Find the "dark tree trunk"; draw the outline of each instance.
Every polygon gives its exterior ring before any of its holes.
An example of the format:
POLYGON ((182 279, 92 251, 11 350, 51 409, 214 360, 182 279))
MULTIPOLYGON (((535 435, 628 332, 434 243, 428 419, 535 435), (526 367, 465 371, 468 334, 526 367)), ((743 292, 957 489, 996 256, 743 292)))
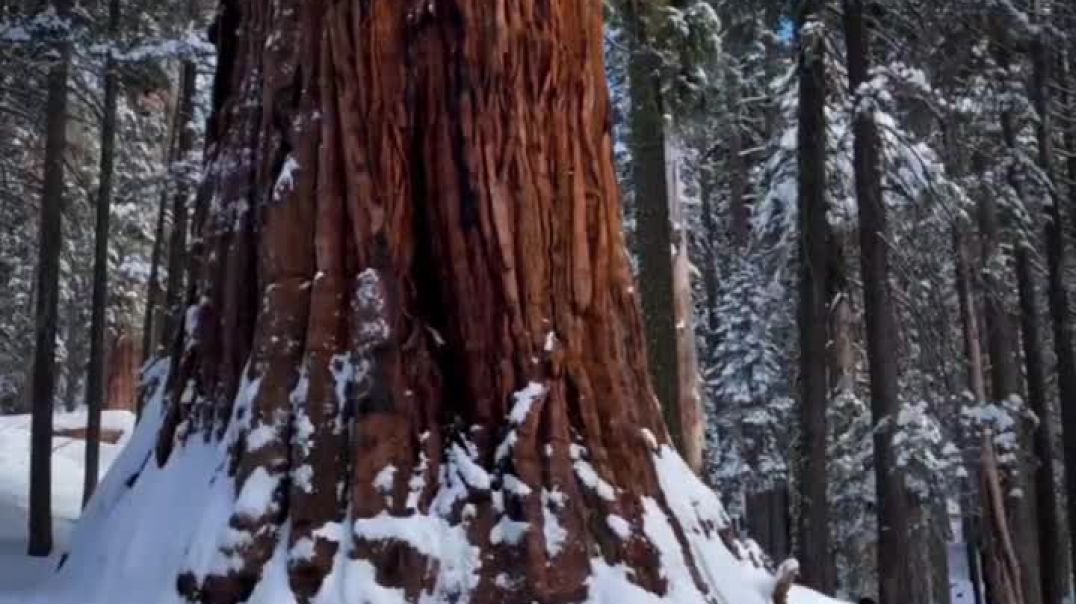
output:
MULTIPOLYGON (((62 240, 61 226, 64 191, 64 156, 66 149, 67 105, 67 85, 71 46, 65 37, 55 43, 55 55, 48 71, 46 116, 47 128, 37 272, 37 298, 31 392, 33 413, 31 443, 28 553, 33 556, 47 556, 52 548, 51 487, 51 455, 53 402, 55 390, 55 356, 59 283, 59 263, 62 240)), ((53 0, 52 7, 59 19, 68 19, 71 7, 71 0, 53 0)))
POLYGON ((164 346, 170 346, 184 327, 185 309, 183 302, 185 287, 184 279, 187 254, 189 223, 189 209, 192 172, 191 155, 194 145, 194 99, 197 82, 197 66, 193 60, 183 61, 181 72, 181 94, 177 110, 177 163, 173 164, 173 177, 177 181, 172 203, 172 223, 169 243, 163 324, 161 336, 164 346))
MULTIPOLYGON (((963 333, 963 346, 965 355, 967 387, 977 405, 987 400, 978 315, 972 281, 971 255, 969 251, 963 224, 958 223, 953 226, 953 239, 956 286, 963 333)), ((982 519, 977 515, 973 507, 972 494, 967 501, 962 501, 962 528, 964 535, 967 561, 975 604, 982 604, 984 600, 982 576, 980 562, 980 549, 979 528, 982 519)), ((981 492, 980 469, 981 455, 975 455, 979 439, 972 438, 961 429, 959 433, 960 448, 964 453, 968 477, 966 481, 969 493, 981 492)), ((985 505, 985 496, 979 502, 985 505)))
MULTIPOLYGON (((105 391, 104 375, 107 292, 109 218, 111 202, 116 124, 118 81, 115 62, 110 52, 105 68, 104 101, 104 111, 101 135, 101 148, 98 195, 96 213, 92 311, 90 334, 90 358, 87 371, 86 390, 87 417, 83 498, 84 507, 92 495, 98 480, 101 421, 101 413, 105 391)), ((109 0, 109 30, 111 38, 110 45, 118 43, 120 12, 119 0, 109 0)))
MULTIPOLYGON (((913 519, 916 504, 898 469, 894 447, 895 423, 899 410, 896 330, 890 291, 886 212, 882 197, 880 170, 880 141, 873 115, 864 109, 856 112, 853 125, 855 186, 859 213, 860 253, 864 291, 867 349, 874 430, 874 461, 879 534, 877 547, 880 603, 885 604, 926 604, 933 600, 927 577, 917 576, 915 569, 924 551, 915 547, 913 519)), ((870 66, 869 33, 862 0, 844 0, 844 22, 850 90, 856 91, 867 82, 870 66)))
MULTIPOLYGON (((1022 584, 1026 604, 1057 604, 1060 595, 1055 587, 1057 578, 1052 561, 1056 560, 1057 516, 1056 489, 1052 474, 1053 457, 1047 424, 1040 421, 1030 436, 1032 456, 1019 476, 1023 495, 1015 502, 1012 508, 1015 544, 1022 568, 1022 584)), ((1027 402, 1031 410, 1040 417, 1046 418, 1045 381, 1039 327, 1039 312, 1029 251, 1024 243, 1018 241, 1014 249, 1015 271, 1019 299, 1021 336, 1024 354, 1027 402)), ((1002 137, 1007 148, 1015 154, 1017 146, 1014 114, 1006 109, 1001 116, 1002 137)), ((1007 178, 1017 198, 1026 201, 1020 177, 1012 166, 1007 178)), ((999 65, 1007 66, 1007 57, 1004 51, 999 51, 999 65)), ((1003 290, 995 288, 994 295, 999 296, 1003 290)), ((994 350, 992 345, 991 354, 993 360, 994 350)))
MULTIPOLYGON (((1028 284, 1021 284, 1021 305, 1024 318, 1024 338, 1029 400, 1040 419, 1035 436, 1035 452, 1038 463, 1035 479, 1040 532, 1039 541, 1043 603, 1060 604, 1068 592, 1063 569, 1068 550, 1064 545, 1054 470, 1055 451, 1051 433, 1053 412, 1044 391, 1039 394, 1038 408, 1032 390, 1032 381, 1036 377, 1044 390, 1046 385, 1045 364, 1042 358, 1038 302, 1030 266, 1025 266, 1028 284), (1031 346, 1036 347, 1033 354, 1027 350, 1031 346)), ((1064 263, 1064 242, 1061 228, 1060 199, 1052 187, 1045 223, 1046 256, 1048 267, 1048 302, 1053 320, 1054 345, 1057 367, 1059 400, 1062 404, 1076 396, 1076 366, 1070 341, 1066 286, 1063 279, 1064 263)), ((1039 166, 1050 182, 1054 183, 1054 156, 1051 112, 1049 106, 1050 56, 1041 33, 1035 39, 1032 50, 1033 76, 1031 96, 1039 120, 1036 126, 1039 166)), ((1041 20, 1039 0, 1033 3, 1037 20, 1041 20)))
POLYGON ((746 520, 748 533, 774 561, 784 560, 791 555, 790 543, 791 529, 788 511, 790 507, 788 486, 782 483, 762 492, 747 495, 746 502, 747 515, 746 520))
MULTIPOLYGON (((1040 118, 1038 129, 1040 166, 1053 178, 1055 185, 1050 202, 1046 208, 1045 236, 1049 286, 1049 305, 1052 321, 1059 404, 1062 423, 1062 440, 1066 494, 1066 506, 1069 529, 1070 548, 1076 547, 1076 463, 1076 355, 1073 348, 1072 320, 1069 309, 1068 287, 1065 281, 1065 240, 1063 214, 1061 209, 1062 199, 1057 188, 1052 143, 1052 121, 1049 109, 1050 76, 1047 72, 1048 54, 1044 41, 1038 39, 1035 49, 1034 103, 1040 118)), ((1070 182, 1076 182, 1076 137, 1069 127, 1064 136, 1067 176, 1070 182)), ((1070 80, 1064 57, 1059 55, 1058 61, 1062 68, 1059 72, 1058 87, 1067 97, 1070 80)), ((1070 213, 1076 206, 1076 186, 1070 184, 1068 189, 1070 213)), ((1069 561, 1071 567, 1076 574, 1076 562, 1069 561)), ((1063 105, 1067 106, 1069 98, 1064 98, 1063 105)))
MULTIPOLYGON (((157 216, 150 262, 150 272, 146 289, 146 298, 142 332, 142 351, 143 361, 149 360, 157 349, 158 341, 159 322, 157 318, 159 308, 161 291, 159 272, 164 252, 166 213, 168 197, 166 192, 162 191, 159 199, 157 216)), ((173 160, 169 159, 167 161, 170 165, 173 160)), ((168 156, 171 158, 172 154, 169 150, 168 156)), ((141 401, 139 401, 139 412, 141 408, 141 401)))
POLYGON ((1040 333, 1038 303, 1033 271, 1028 250, 1023 248, 1016 251, 1016 267, 1021 313, 1021 335, 1023 344, 1028 402, 1030 409, 1041 419, 1034 430, 1032 442, 1034 461, 1033 472, 1035 515, 1037 519, 1039 572, 1035 578, 1040 579, 1043 604, 1061 604, 1064 592, 1060 582, 1062 578, 1057 571, 1057 561, 1060 556, 1059 542, 1060 528, 1057 516, 1057 496, 1053 470, 1054 451, 1050 435, 1051 413, 1048 409, 1045 390, 1046 380, 1040 333))
POLYGON ((827 430, 826 411, 828 404, 826 361, 827 355, 828 288, 827 283, 829 236, 826 193, 826 148, 824 40, 821 31, 805 32, 807 24, 820 26, 824 1, 808 0, 804 3, 800 26, 802 35, 799 59, 799 122, 798 145, 799 187, 799 232, 801 275, 799 308, 801 441, 802 470, 799 477, 801 508, 799 523, 798 558, 803 564, 803 582, 808 586, 830 594, 835 587, 835 577, 829 539, 829 508, 827 498, 827 430))
POLYGON ((644 316, 650 371, 656 394, 664 410, 665 421, 679 450, 683 451, 685 443, 678 406, 679 396, 673 284, 672 241, 666 166, 665 110, 661 96, 661 58, 653 48, 653 34, 647 27, 658 11, 657 6, 644 0, 625 0, 625 18, 628 25, 630 48, 628 68, 631 105, 629 118, 633 193, 636 219, 636 247, 639 270, 639 285, 644 316))
MULTIPOLYGON (((146 302, 143 323, 141 354, 144 362, 157 353, 160 340, 161 321, 159 317, 161 298, 160 270, 165 252, 166 217, 168 213, 169 189, 170 182, 166 182, 163 186, 159 197, 157 214, 146 294, 146 302)), ((179 112, 177 106, 171 120, 169 135, 164 152, 164 160, 169 167, 177 161, 176 148, 177 130, 179 126, 179 112)), ((139 399, 139 413, 143 402, 139 399)))

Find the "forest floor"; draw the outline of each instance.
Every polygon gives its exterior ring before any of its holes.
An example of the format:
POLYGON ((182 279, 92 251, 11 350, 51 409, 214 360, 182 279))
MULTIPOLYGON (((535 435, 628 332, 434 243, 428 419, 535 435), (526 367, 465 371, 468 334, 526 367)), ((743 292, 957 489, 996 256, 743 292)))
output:
MULTIPOLYGON (((30 415, 25 415, 0 416, 0 604, 22 604, 26 596, 49 577, 66 548, 71 531, 80 514, 84 473, 84 440, 57 436, 53 440, 52 478, 54 554, 47 558, 33 558, 26 555, 29 470, 30 415)), ((121 431, 123 435, 116 444, 102 443, 100 473, 102 477, 125 445, 134 424, 134 415, 126 411, 105 411, 102 418, 103 429, 121 431)), ((84 428, 86 419, 85 412, 57 413, 55 419, 56 430, 84 428)))
MULTIPOLYGON (((82 439, 57 436, 53 438, 52 478, 54 554, 46 558, 33 558, 26 555, 29 481, 30 416, 26 415, 0 416, 0 604, 24 604, 48 582, 62 555, 67 550, 74 526, 80 515, 84 472, 85 443, 82 439)), ((131 437, 135 419, 132 413, 124 411, 105 411, 102 421, 103 430, 122 434, 116 444, 102 443, 100 473, 103 477, 131 437)), ((57 413, 54 417, 56 431, 84 428, 86 413, 77 411, 72 413, 57 413)), ((830 604, 835 601, 795 586, 791 599, 795 604, 830 604)), ((954 583, 953 604, 971 601, 958 578, 954 583)), ((958 564, 959 556, 951 554, 951 561, 958 564)), ((960 569, 953 567, 954 574, 960 575, 960 569)))

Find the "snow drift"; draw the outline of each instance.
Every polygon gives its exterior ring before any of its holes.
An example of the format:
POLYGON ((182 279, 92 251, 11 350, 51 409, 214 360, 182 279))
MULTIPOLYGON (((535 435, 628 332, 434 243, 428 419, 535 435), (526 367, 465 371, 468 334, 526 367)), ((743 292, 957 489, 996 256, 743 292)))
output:
MULTIPOLYGON (((74 532, 70 552, 54 579, 30 600, 34 604, 178 604, 184 601, 176 590, 176 576, 183 570, 205 573, 229 560, 220 556, 221 541, 231 538, 227 522, 238 497, 241 505, 259 505, 266 496, 252 480, 239 494, 227 467, 228 440, 236 434, 231 426, 221 443, 194 439, 173 454, 164 466, 159 468, 152 454, 163 415, 161 394, 150 399, 141 423, 103 481, 74 532)), ((606 564, 599 556, 592 559, 587 603, 766 604, 776 584, 773 575, 741 560, 729 550, 716 529, 726 526, 727 518, 715 494, 697 479, 677 453, 647 435, 654 447, 653 459, 669 508, 687 535, 690 551, 711 593, 697 589, 667 517, 654 500, 644 498, 643 536, 657 547, 669 589, 663 596, 640 590, 624 567, 606 564)), ((314 600, 315 604, 405 603, 402 591, 378 585, 375 570, 368 562, 348 557, 346 525, 354 535, 401 539, 440 563, 439 593, 423 593, 420 602, 446 602, 450 592, 460 594, 459 602, 468 601, 466 588, 481 560, 461 529, 440 517, 435 504, 428 513, 402 518, 383 516, 326 528, 345 544, 336 556, 333 570, 314 600)), ((296 601, 287 583, 285 539, 281 541, 249 601, 253 604, 292 604, 296 601)), ((833 602, 809 591, 794 587, 789 600, 802 604, 833 602)), ((497 526, 502 539, 512 539, 515 532, 529 529, 506 521, 497 526)), ((485 473, 481 467, 455 468, 457 472, 472 472, 471 481, 485 473)), ((453 498, 451 479, 441 486, 440 498, 453 498)), ((586 463, 579 461, 580 480, 602 480, 585 472, 586 463)), ((544 526, 547 536, 558 534, 556 525, 544 526)), ((624 526, 626 539, 635 528, 624 526)), ((150 371, 162 371, 163 362, 150 371)))

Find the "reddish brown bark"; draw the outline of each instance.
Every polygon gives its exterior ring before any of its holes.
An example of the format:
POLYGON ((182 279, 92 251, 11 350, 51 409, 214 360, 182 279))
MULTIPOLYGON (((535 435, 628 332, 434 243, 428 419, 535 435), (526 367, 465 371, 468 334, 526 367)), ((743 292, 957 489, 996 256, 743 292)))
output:
MULTIPOLYGON (((83 440, 88 440, 88 432, 87 428, 68 428, 64 429, 58 429, 54 431, 54 436, 83 440)), ((124 434, 122 430, 104 428, 99 430, 99 438, 100 442, 111 444, 116 444, 124 434)))
MULTIPOLYGON (((318 591, 340 544, 320 530, 349 517, 357 529, 365 519, 433 514, 438 486, 455 480, 467 495, 436 511, 483 553, 470 602, 570 602, 583 598, 593 555, 631 569, 635 583, 658 594, 668 589, 654 545, 642 535, 620 540, 603 519, 613 513, 640 528, 643 495, 665 505, 644 428, 664 443, 669 438, 648 377, 643 328, 622 235, 602 53, 602 5, 591 2, 358 1, 226 0, 216 26, 220 50, 210 137, 208 179, 194 216, 205 250, 191 254, 197 287, 189 295, 193 329, 175 341, 168 412, 156 449, 159 464, 189 438, 220 438, 228 426, 239 431, 230 461, 240 491, 256 473, 280 481, 271 506, 255 518, 237 509, 229 524, 242 537, 220 547, 234 564, 228 574, 181 574, 177 586, 192 601, 219 603, 241 602, 254 587, 288 522, 290 546, 310 538, 314 555, 289 559, 289 583, 302 602, 318 591), (558 553, 548 554, 542 529, 545 513, 552 513, 570 536, 558 553), (517 544, 495 540, 493 527, 508 519, 533 526, 517 544), (529 413, 509 420, 516 393, 531 383, 542 385, 529 413), (443 473, 470 462, 490 472, 490 486, 443 473), (580 464, 589 464, 614 489, 603 493, 581 477, 580 464), (561 491, 564 503, 549 508, 541 491, 561 491), (508 488, 517 478, 527 489, 508 488)), ((380 585, 402 589, 411 601, 436 587, 440 564, 402 540, 365 538, 359 531, 350 555, 371 564, 380 585)), ((689 568, 696 568, 683 529, 669 516, 689 568)))
POLYGON ((110 410, 119 410, 136 411, 137 391, 141 352, 138 348, 134 339, 129 335, 125 333, 118 336, 113 342, 108 359, 108 365, 107 388, 104 408, 110 410))
POLYGON ((984 534, 984 557, 986 561, 985 568, 992 598, 1000 604, 1023 604, 1025 600, 1022 588, 1022 566, 1019 562, 1008 520, 997 460, 991 437, 988 433, 982 440, 981 459, 980 463, 982 487, 984 502, 984 520, 986 527, 984 534))

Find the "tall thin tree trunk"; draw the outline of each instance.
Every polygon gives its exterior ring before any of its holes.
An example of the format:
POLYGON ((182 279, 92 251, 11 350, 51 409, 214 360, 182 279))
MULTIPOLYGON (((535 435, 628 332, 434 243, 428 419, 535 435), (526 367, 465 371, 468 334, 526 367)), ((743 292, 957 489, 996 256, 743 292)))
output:
POLYGON ((1039 309, 1033 271, 1027 249, 1020 248, 1016 253, 1016 267, 1021 313, 1021 335, 1023 344, 1028 404, 1040 420, 1034 430, 1032 440, 1034 460, 1033 473, 1035 512, 1038 529, 1038 548, 1039 572, 1035 578, 1039 579, 1044 604, 1060 604, 1064 596, 1057 564, 1060 554, 1059 542, 1060 526, 1057 516, 1057 496, 1053 470, 1054 451, 1050 433, 1051 424, 1045 389, 1046 380, 1039 323, 1039 309))
POLYGON ((101 423, 101 413, 105 391, 105 339, 107 295, 109 219, 111 202, 116 126, 118 81, 112 47, 118 43, 120 19, 120 0, 109 0, 109 30, 111 38, 105 67, 104 112, 101 136, 101 148, 99 182, 96 217, 92 310, 90 334, 90 358, 87 372, 86 389, 87 420, 83 496, 83 506, 88 502, 94 490, 98 479, 101 423))
MULTIPOLYGON (((977 405, 987 400, 978 314, 972 283, 971 255, 968 249, 963 223, 953 224, 953 243, 955 263, 955 276, 959 309, 961 318, 966 368, 967 387, 977 405)), ((969 501, 962 501, 962 529, 964 534, 966 555, 975 604, 984 603, 980 560, 979 525, 969 494, 969 501)), ((964 430, 958 431, 960 447, 965 453, 965 465, 968 475, 967 483, 969 493, 982 493, 979 466, 982 458, 973 453, 978 443, 968 438, 964 430)), ((979 500, 985 505, 985 497, 979 500)))
MULTIPOLYGON (((34 353, 31 390, 32 404, 28 553, 32 556, 47 556, 52 549, 51 474, 52 415, 55 386, 55 357, 59 280, 59 261, 62 242, 61 226, 64 191, 64 157, 66 146, 68 70, 71 52, 70 41, 63 35, 55 45, 55 53, 48 71, 46 112, 47 126, 37 277, 37 298, 34 353)), ((53 0, 52 6, 58 18, 66 20, 69 16, 72 0, 53 0)))
POLYGON ((825 64, 822 22, 823 0, 807 0, 804 4, 800 24, 798 154, 799 178, 799 240, 801 275, 799 308, 801 441, 800 504, 798 556, 803 565, 802 581, 808 586, 830 594, 836 586, 829 538, 829 507, 827 499, 827 425, 826 414, 828 403, 826 360, 828 305, 827 271, 828 267, 829 229, 827 221, 826 178, 825 64))
POLYGON ((672 241, 666 168, 667 163, 665 110, 661 96, 661 58, 653 47, 652 33, 647 27, 658 7, 647 0, 625 0, 625 12, 630 38, 628 69, 631 105, 629 118, 632 159, 632 179, 636 217, 636 246, 639 270, 639 286, 646 327, 648 358, 656 395, 663 408, 666 423, 679 450, 684 451, 684 438, 679 409, 676 325, 674 307, 672 241))
POLYGON ((666 153, 668 162, 666 180, 669 186, 668 196, 672 221, 677 227, 675 233, 675 255, 672 259, 673 269, 674 316, 677 353, 676 364, 678 378, 677 393, 679 398, 675 403, 682 435, 680 452, 692 470, 701 475, 704 468, 705 439, 706 425, 702 404, 695 321, 691 281, 691 263, 688 247, 688 235, 683 213, 683 204, 680 194, 679 153, 674 137, 666 137, 669 143, 666 153))
MULTIPOLYGON (((1062 547, 1062 527, 1059 517, 1058 493, 1053 470, 1055 455, 1051 432, 1052 414, 1045 391, 1046 385, 1045 363, 1043 359, 1038 299, 1028 249, 1021 248, 1018 252, 1017 263, 1029 404, 1040 419, 1034 433, 1034 450, 1037 463, 1034 476, 1039 527, 1039 559, 1041 566, 1042 599, 1045 604, 1061 604, 1067 593, 1067 582, 1063 572, 1066 548, 1062 547)), ((1076 395, 1076 371, 1067 326, 1068 321, 1067 294, 1062 276, 1063 270, 1064 247, 1058 199, 1051 186, 1052 203, 1048 203, 1045 233, 1049 279, 1049 306, 1054 319, 1055 351, 1057 356, 1058 390, 1061 402, 1076 395)), ((1050 182, 1054 182, 1053 151, 1049 102, 1049 55, 1041 31, 1035 38, 1032 48, 1033 77, 1031 94, 1033 104, 1039 118, 1036 128, 1039 166, 1050 182)), ((1035 20, 1041 22, 1041 0, 1035 0, 1032 6, 1035 20)))
POLYGON ((992 440, 988 435, 983 440, 983 446, 981 452, 981 473, 985 506, 984 521, 988 526, 984 534, 988 543, 983 553, 988 559, 987 567, 990 602, 998 604, 1026 604, 1027 599, 1021 586, 1026 583, 1023 576, 1026 566, 1020 562, 1012 529, 1008 521, 1001 477, 996 454, 992 440))
MULTIPOLYGON (((1039 117, 1037 128, 1039 163, 1044 172, 1050 176, 1053 185, 1050 201, 1046 206, 1045 235, 1048 276, 1048 301, 1052 322, 1059 406, 1062 422, 1062 441, 1066 494, 1066 505, 1070 542, 1069 547, 1058 546, 1060 552, 1070 551, 1076 544, 1076 463, 1076 353, 1073 348, 1072 320, 1069 309, 1069 293, 1065 278, 1065 240, 1062 201, 1056 177, 1052 133, 1054 123, 1050 109, 1050 56, 1044 40, 1037 37, 1034 48, 1034 61, 1033 102, 1039 117)), ((1070 181, 1076 182, 1076 140, 1070 129, 1066 129, 1064 139, 1067 175, 1070 181)), ((1058 87, 1067 97, 1069 81, 1064 55, 1058 53, 1058 87)), ((1070 208, 1076 208, 1076 186, 1069 185, 1070 208)), ((1069 567, 1076 573, 1076 565, 1070 556, 1069 567)), ((1067 593, 1066 582, 1061 581, 1062 593, 1067 593)), ((1050 424, 1049 419, 1043 418, 1047 430, 1050 424)), ((1076 585, 1076 574, 1070 584, 1076 585)), ((1062 103, 1068 105, 1066 97, 1062 103)))
MULTIPOLYGON (((1052 474, 1053 455, 1047 424, 1040 421, 1030 436, 1032 458, 1018 474, 1022 493, 1012 508, 1015 544, 1021 565, 1024 597, 1028 604, 1058 604, 1060 595, 1056 587, 1057 576, 1055 571, 1057 527, 1056 489, 1052 474)), ((1019 300, 1021 336, 1024 353, 1027 401, 1032 411, 1042 418, 1047 417, 1041 341, 1039 333, 1039 309, 1029 251, 1024 243, 1018 241, 1014 248, 1015 272, 1019 300)), ((1015 154, 1017 146, 1014 114, 1006 109, 1001 116, 1002 137, 1007 148, 1015 154)), ((1018 198, 1027 202, 1022 183, 1013 166, 1008 175, 1009 184, 1018 198)), ((1007 54, 1001 50, 999 64, 1007 66, 1007 54)))
MULTIPOLYGON (((882 198, 880 167, 880 141, 874 117, 866 107, 856 106, 854 121, 854 173, 859 215, 860 249, 864 287, 867 349, 874 430, 874 462, 879 535, 877 544, 880 604, 926 604, 933 600, 926 577, 917 576, 915 569, 922 551, 916 552, 913 520, 916 504, 899 471, 894 443, 896 420, 899 410, 896 330, 890 290, 886 211, 882 198)), ((844 0, 844 20, 849 86, 858 102, 860 87, 867 82, 870 66, 869 31, 862 0, 844 0)))
MULTIPOLYGON (((169 189, 172 179, 168 179, 162 186, 158 202, 157 215, 150 264, 150 272, 147 284, 145 309, 142 334, 142 362, 146 361, 158 352, 161 324, 159 317, 161 298, 160 269, 165 253, 167 213, 168 214, 169 189)), ((164 161, 167 166, 172 166, 176 161, 176 146, 180 115, 179 117, 178 104, 172 116, 168 139, 164 151, 164 161)), ((142 402, 140 398, 138 408, 140 413, 142 402)))
POLYGON ((177 181, 172 203, 172 223, 169 243, 163 324, 161 344, 166 347, 171 346, 179 331, 183 329, 184 317, 183 299, 185 291, 184 274, 187 255, 191 177, 194 167, 191 163, 191 155, 194 145, 194 99, 197 83, 197 64, 192 60, 184 60, 181 69, 181 95, 177 110, 177 163, 173 165, 173 176, 177 181))

